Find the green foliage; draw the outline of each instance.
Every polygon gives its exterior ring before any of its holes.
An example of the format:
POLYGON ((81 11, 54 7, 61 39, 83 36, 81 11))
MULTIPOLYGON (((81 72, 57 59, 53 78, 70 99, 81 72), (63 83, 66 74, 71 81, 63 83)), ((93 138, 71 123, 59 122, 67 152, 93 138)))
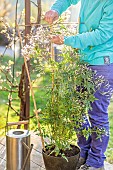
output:
MULTIPOLYGON (((48 61, 49 69, 50 69, 48 73, 50 77, 52 83, 50 87, 47 88, 47 93, 48 99, 46 105, 46 107, 42 109, 42 113, 38 116, 40 116, 40 121, 44 139, 45 138, 48 137, 50 146, 55 146, 54 149, 55 154, 56 152, 56 156, 61 154, 61 150, 65 150, 66 148, 70 148, 70 144, 71 144, 76 141, 75 129, 76 129, 76 133, 82 133, 86 138, 91 133, 91 129, 88 130, 84 129, 81 132, 81 126, 84 121, 84 116, 87 116, 87 111, 92 108, 91 107, 90 103, 97 99, 95 99, 94 94, 96 89, 95 88, 95 83, 97 83, 94 79, 94 74, 88 67, 85 63, 81 63, 79 57, 76 52, 75 50, 70 49, 66 49, 66 54, 65 51, 62 54, 62 61, 58 63, 50 59, 48 61)), ((99 81, 98 78, 97 81, 99 81)))

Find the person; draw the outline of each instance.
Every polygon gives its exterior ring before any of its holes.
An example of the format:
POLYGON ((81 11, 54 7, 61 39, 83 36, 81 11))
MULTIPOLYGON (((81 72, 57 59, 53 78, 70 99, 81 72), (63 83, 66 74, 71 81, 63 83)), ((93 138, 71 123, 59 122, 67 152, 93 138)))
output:
MULTIPOLYGON (((113 0, 81 0, 81 7, 79 16, 80 18, 79 29, 79 33, 74 36, 68 36, 54 35, 51 39, 52 42, 59 45, 64 44, 73 48, 79 49, 81 60, 89 64, 89 67, 94 71, 96 70, 98 76, 104 76, 105 80, 109 82, 109 88, 104 85, 101 86, 101 91, 107 92, 107 95, 103 95, 99 90, 96 91, 95 96, 98 100, 95 100, 91 105, 93 110, 89 110, 89 122, 87 119, 86 124, 83 124, 84 128, 91 125, 91 127, 103 128, 107 131, 102 136, 100 140, 95 133, 92 133, 87 140, 82 135, 78 135, 78 144, 80 148, 80 157, 76 169, 83 170, 104 170, 104 160, 106 159, 105 154, 108 145, 109 137, 109 126, 108 111, 108 107, 110 103, 110 99, 112 95, 113 89, 113 0)), ((47 23, 52 24, 56 20, 57 20, 62 13, 67 10, 67 8, 78 3, 79 0, 56 0, 49 11, 47 11, 44 18, 47 23)))

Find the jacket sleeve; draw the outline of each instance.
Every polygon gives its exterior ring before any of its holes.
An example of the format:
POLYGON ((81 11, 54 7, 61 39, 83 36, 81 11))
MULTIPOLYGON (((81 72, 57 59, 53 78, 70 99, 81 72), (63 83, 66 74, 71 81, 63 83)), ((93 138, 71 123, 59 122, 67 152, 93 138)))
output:
POLYGON ((111 4, 111 1, 106 1, 109 2, 104 7, 103 16, 97 29, 96 29, 91 32, 87 32, 79 34, 75 36, 71 36, 67 37, 64 38, 64 44, 72 47, 73 48, 78 48, 83 50, 89 46, 96 46, 102 44, 106 42, 112 37, 113 37, 113 1, 111 4))
POLYGON ((78 0, 56 0, 54 4, 52 5, 51 9, 57 11, 60 16, 65 10, 66 12, 66 9, 72 5, 78 4, 76 3, 80 1, 78 0))

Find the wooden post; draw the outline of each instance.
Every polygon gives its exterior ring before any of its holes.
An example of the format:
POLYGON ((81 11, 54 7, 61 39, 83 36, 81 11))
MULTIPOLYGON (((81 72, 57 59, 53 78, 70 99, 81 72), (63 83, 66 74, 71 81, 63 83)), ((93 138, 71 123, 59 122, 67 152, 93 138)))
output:
POLYGON ((40 24, 41 20, 41 14, 42 10, 41 5, 41 0, 37 0, 38 8, 38 13, 37 20, 37 24, 40 24))
MULTIPOLYGON (((25 0, 25 43, 26 45, 29 41, 27 37, 30 33, 31 26, 30 25, 30 18, 31 14, 30 5, 30 0, 25 0)), ((25 71, 25 111, 24 115, 25 113, 24 117, 27 119, 29 116, 30 118, 30 98, 29 94, 30 92, 29 83, 28 76, 26 70, 25 71)), ((30 61, 31 60, 27 61, 28 70, 30 67, 30 61)), ((25 125, 25 129, 28 129, 28 125, 25 125)))

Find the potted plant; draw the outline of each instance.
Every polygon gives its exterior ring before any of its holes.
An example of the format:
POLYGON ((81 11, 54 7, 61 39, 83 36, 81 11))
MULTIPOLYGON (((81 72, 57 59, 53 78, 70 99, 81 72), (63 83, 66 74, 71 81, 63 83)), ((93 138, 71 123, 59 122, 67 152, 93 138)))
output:
MULTIPOLYGON (((79 131, 82 123, 84 122, 84 116, 88 116, 87 111, 92 108, 91 107, 90 103, 96 100, 94 96, 95 90, 95 86, 98 88, 97 84, 101 85, 99 84, 103 81, 98 79, 94 82, 94 73, 88 68, 87 64, 81 62, 78 54, 76 49, 68 48, 64 49, 61 54, 62 58, 61 62, 57 62, 50 57, 50 50, 49 48, 50 44, 46 36, 50 33, 48 28, 38 28, 37 32, 36 32, 34 38, 33 35, 28 46, 23 49, 24 55, 28 54, 36 60, 36 64, 38 64, 37 70, 42 74, 45 74, 46 70, 48 73, 48 78, 51 83, 49 86, 46 86, 47 92, 46 94, 48 98, 45 108, 44 107, 39 115, 41 128, 42 133, 38 135, 40 135, 44 138, 45 146, 42 151, 45 164, 46 170, 75 170, 76 166, 79 156, 79 149, 76 145, 76 133, 82 133, 87 138, 90 133, 92 133, 92 129, 83 129, 81 132, 79 131), (97 82, 100 81, 100 83, 97 82)), ((58 29, 56 33, 59 33, 58 29)), ((63 30, 65 29, 63 26, 63 30)))
MULTIPOLYGON (((62 61, 59 63, 52 60, 49 63, 51 70, 50 69, 52 83, 50 88, 48 90, 48 100, 45 108, 40 115, 40 121, 43 133, 43 137, 47 138, 46 146, 43 150, 43 156, 45 164, 47 170, 59 170, 57 169, 66 170, 74 170, 76 166, 79 156, 79 147, 75 146, 76 142, 76 137, 75 130, 76 128, 76 133, 80 133, 79 132, 80 127, 84 120, 82 116, 87 115, 87 109, 91 109, 90 102, 93 102, 95 99, 94 94, 95 90, 93 80, 93 76, 92 71, 88 69, 87 65, 80 62, 78 56, 74 50, 69 50, 65 53, 64 51, 62 61), (71 56, 69 55, 71 51, 71 56)), ((84 135, 87 136, 90 131, 84 130, 84 135)))

